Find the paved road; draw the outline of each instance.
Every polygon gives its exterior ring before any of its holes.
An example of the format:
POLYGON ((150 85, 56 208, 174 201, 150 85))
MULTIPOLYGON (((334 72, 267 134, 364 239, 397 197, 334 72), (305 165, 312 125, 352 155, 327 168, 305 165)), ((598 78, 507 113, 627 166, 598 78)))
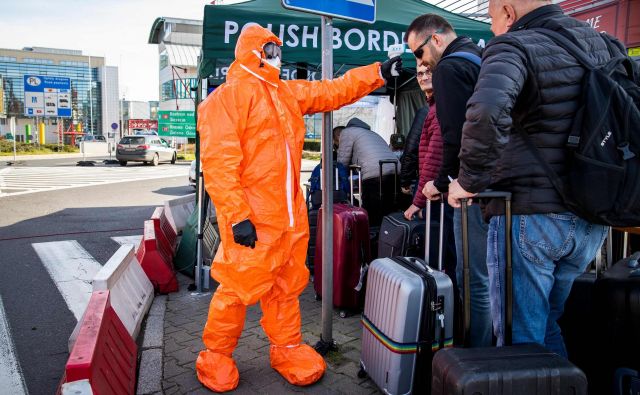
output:
POLYGON ((7 174, 15 176, 11 183, 19 184, 21 175, 32 184, 19 195, 0 197, 0 389, 0 393, 54 394, 68 356, 67 341, 82 310, 82 289, 89 289, 88 278, 106 262, 122 243, 133 241, 141 234, 143 221, 149 218, 155 207, 166 200, 192 193, 193 189, 187 185, 188 164, 175 165, 116 167, 75 167, 74 163, 59 159, 42 167, 31 161, 24 166, 2 167, 0 175, 7 182, 7 174), (137 181, 118 182, 117 175, 137 181), (99 177, 110 178, 106 186, 99 177), (88 180, 79 185, 73 183, 80 179, 88 180), (38 187, 38 182, 47 187, 38 187))

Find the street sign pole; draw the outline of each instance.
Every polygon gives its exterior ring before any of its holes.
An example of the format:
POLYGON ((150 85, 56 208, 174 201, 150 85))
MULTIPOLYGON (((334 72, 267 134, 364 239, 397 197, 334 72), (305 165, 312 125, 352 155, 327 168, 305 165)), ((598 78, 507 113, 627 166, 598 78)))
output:
POLYGON ((17 138, 16 133, 16 126, 15 117, 11 117, 10 120, 10 131, 13 137, 13 151, 14 161, 18 160, 17 159, 16 150, 16 142, 17 138))
MULTIPOLYGON (((333 309, 333 189, 333 185, 332 124, 332 112, 324 112, 322 116, 323 133, 321 142, 323 183, 322 188, 323 209, 322 214, 322 264, 322 331, 321 340, 324 344, 323 350, 329 348, 333 345, 332 331, 333 309)), ((322 79, 329 80, 333 78, 332 17, 322 16, 321 26, 322 48, 322 79)))

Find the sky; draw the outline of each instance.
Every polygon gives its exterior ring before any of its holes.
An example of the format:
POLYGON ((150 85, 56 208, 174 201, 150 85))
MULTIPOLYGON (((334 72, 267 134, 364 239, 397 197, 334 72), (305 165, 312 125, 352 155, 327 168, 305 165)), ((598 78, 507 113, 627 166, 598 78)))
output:
POLYGON ((127 100, 158 100, 158 46, 147 43, 152 25, 156 18, 163 16, 202 20, 204 5, 211 2, 206 0, 7 0, 0 0, 0 48, 19 49, 36 46, 81 50, 86 55, 106 57, 107 65, 119 67, 120 97, 125 96, 127 100))
MULTIPOLYGON (((0 48, 21 49, 25 47, 48 47, 81 50, 86 55, 106 57, 106 64, 119 67, 120 98, 124 97, 128 100, 158 100, 159 89, 158 62, 158 46, 147 43, 152 24, 160 16, 202 20, 204 7, 210 0, 7 0, 0 0, 0 48)), ((235 3, 243 0, 223 0, 227 4, 235 3)), ((432 3, 437 3, 441 0, 427 0, 432 3)))

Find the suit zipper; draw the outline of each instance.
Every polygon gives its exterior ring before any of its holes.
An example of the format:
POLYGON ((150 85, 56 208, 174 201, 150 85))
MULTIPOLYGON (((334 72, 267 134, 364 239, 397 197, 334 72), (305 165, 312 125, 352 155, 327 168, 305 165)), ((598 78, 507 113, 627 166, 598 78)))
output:
POLYGON ((292 180, 292 167, 290 151, 288 143, 285 138, 285 142, 287 161, 287 169, 286 186, 286 190, 287 206, 289 217, 289 227, 293 228, 294 226, 292 195, 292 190, 291 186, 292 180))

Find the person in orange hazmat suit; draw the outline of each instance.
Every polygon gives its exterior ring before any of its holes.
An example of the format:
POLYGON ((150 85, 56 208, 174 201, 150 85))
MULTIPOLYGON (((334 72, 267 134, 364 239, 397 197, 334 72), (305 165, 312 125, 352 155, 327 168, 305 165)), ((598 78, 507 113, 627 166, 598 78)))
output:
POLYGON ((305 201, 300 185, 301 157, 305 133, 303 115, 334 110, 354 102, 378 88, 401 67, 400 57, 351 70, 338 79, 312 82, 301 80, 280 80, 281 40, 267 29, 253 23, 241 32, 235 50, 235 60, 230 67, 226 79, 198 108, 198 125, 201 141, 201 159, 205 186, 215 205, 221 237, 221 245, 213 261, 211 275, 220 284, 212 298, 203 337, 206 349, 199 354, 196 363, 197 377, 209 389, 219 392, 232 390, 238 386, 239 374, 232 355, 244 326, 246 306, 260 301, 263 314, 261 324, 270 342, 270 365, 292 384, 302 386, 312 384, 321 378, 326 368, 323 358, 312 348, 302 342, 300 309, 298 298, 308 283, 309 275, 305 262, 309 230, 305 201))

